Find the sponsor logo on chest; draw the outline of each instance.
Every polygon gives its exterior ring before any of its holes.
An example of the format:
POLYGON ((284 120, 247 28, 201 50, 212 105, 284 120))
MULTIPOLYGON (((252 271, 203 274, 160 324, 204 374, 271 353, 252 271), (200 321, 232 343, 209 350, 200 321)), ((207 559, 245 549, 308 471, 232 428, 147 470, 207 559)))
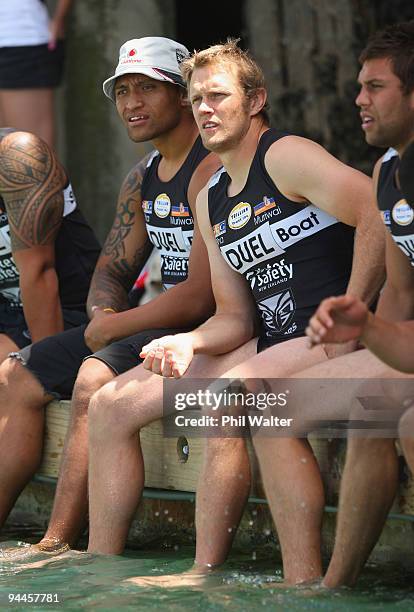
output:
POLYGON ((187 257, 190 249, 191 243, 188 236, 185 235, 181 228, 160 228, 155 226, 147 225, 147 231, 152 244, 160 251, 162 255, 170 255, 174 254, 177 257, 187 257))
POLYGON ((394 206, 392 210, 392 217, 395 222, 399 225, 404 226, 411 224, 414 218, 414 212, 410 205, 406 201, 405 199, 400 199, 394 206))
POLYGON ((256 289, 259 292, 264 291, 269 288, 288 281, 293 278, 293 264, 286 263, 284 258, 272 263, 268 263, 265 267, 259 267, 246 273, 246 278, 249 282, 252 290, 256 289))
POLYGON ((251 217, 252 211, 251 204, 244 202, 240 202, 232 209, 228 217, 228 225, 230 228, 235 230, 243 227, 247 224, 251 217))
POLYGON ((156 215, 160 218, 165 218, 170 214, 171 208, 171 202, 169 196, 164 193, 159 195, 155 198, 154 205, 154 211, 156 215))
POLYGON ((332 225, 338 223, 338 220, 327 213, 312 205, 310 205, 297 213, 271 225, 272 232, 275 239, 283 248, 287 248, 295 243, 319 232, 332 225))
POLYGON ((259 263, 284 253, 284 251, 275 241, 268 222, 241 239, 220 247, 222 254, 231 267, 238 272, 243 274, 248 270, 259 263))

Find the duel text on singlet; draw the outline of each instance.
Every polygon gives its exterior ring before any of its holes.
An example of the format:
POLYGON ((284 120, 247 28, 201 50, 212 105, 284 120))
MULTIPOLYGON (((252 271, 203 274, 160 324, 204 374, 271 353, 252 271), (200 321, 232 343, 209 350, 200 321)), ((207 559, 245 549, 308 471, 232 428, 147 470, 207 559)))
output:
POLYGON ((154 151, 149 159, 143 179, 141 191, 142 195, 142 207, 145 218, 149 239, 160 254, 161 260, 161 276, 163 284, 166 289, 186 279, 188 274, 188 263, 194 229, 194 221, 188 198, 187 190, 193 174, 198 165, 210 153, 203 147, 200 136, 198 137, 181 168, 170 181, 164 182, 158 178, 158 169, 161 157, 158 151, 154 151))

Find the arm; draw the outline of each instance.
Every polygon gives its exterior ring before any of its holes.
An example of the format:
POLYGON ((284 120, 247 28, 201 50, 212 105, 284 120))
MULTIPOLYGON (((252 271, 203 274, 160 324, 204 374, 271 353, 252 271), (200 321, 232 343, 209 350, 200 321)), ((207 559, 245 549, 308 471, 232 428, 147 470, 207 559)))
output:
POLYGON ((62 191, 67 181, 64 171, 47 145, 32 133, 14 132, 4 137, 0 145, 0 191, 4 199, 9 222, 12 254, 20 275, 20 287, 24 313, 33 342, 63 330, 63 319, 60 302, 58 280, 55 268, 55 240, 61 224, 64 204, 62 191))
POLYGON ((360 339, 363 344, 382 361, 391 367, 409 373, 414 373, 414 356, 412 348, 414 341, 414 321, 397 322, 384 320, 377 315, 370 313, 365 303, 351 295, 347 295, 328 299, 323 301, 315 314, 310 321, 307 333, 312 346, 328 342, 344 342, 354 339, 360 339))
POLYGON ((57 40, 59 38, 63 38, 65 31, 65 23, 67 15, 71 7, 72 0, 58 0, 56 6, 53 17, 51 19, 49 24, 49 28, 50 34, 48 46, 50 50, 55 49, 57 40))
MULTIPOLYGON (((136 171, 125 183, 120 195, 117 218, 97 266, 93 279, 88 302, 91 315, 96 314, 104 308, 112 308, 118 312, 103 316, 99 313, 99 319, 89 327, 87 341, 88 345, 93 351, 115 340, 149 329, 196 326, 214 312, 214 300, 211 287, 209 262, 204 243, 200 236, 195 216, 195 231, 189 261, 189 270, 187 279, 166 291, 147 303, 128 310, 127 294, 147 257, 149 241, 141 208, 140 185, 145 166, 141 165, 139 176, 136 171), (130 252, 133 256, 125 257, 124 252, 130 252)), ((217 158, 209 155, 200 163, 191 180, 188 192, 190 206, 195 209, 194 203, 196 195, 218 166, 217 158)))
POLYGON ((179 377, 183 375, 189 366, 194 354, 201 353, 216 355, 223 354, 235 349, 252 338, 255 330, 256 316, 256 309, 248 286, 244 278, 229 267, 222 256, 213 234, 208 214, 207 187, 199 195, 197 203, 197 212, 200 229, 206 245, 210 263, 213 291, 216 303, 216 314, 195 330, 189 333, 166 337, 155 341, 142 349, 141 356, 145 357, 144 367, 164 376, 172 376, 179 377))
POLYGON ((266 157, 266 164, 273 179, 283 193, 294 200, 311 202, 335 217, 340 221, 356 228, 352 271, 348 285, 347 292, 360 298, 369 304, 374 300, 384 280, 384 229, 373 198, 371 180, 362 173, 343 164, 314 142, 299 137, 291 136, 282 139, 271 147, 266 157))
POLYGON ((375 316, 369 312, 367 306, 359 299, 350 295, 324 300, 310 321, 307 333, 312 345, 330 342, 346 342, 353 339, 360 339, 362 343, 383 361, 392 367, 408 372, 414 371, 414 362, 412 350, 414 339, 414 326, 412 321, 398 322, 402 319, 412 318, 414 313, 414 273, 408 259, 401 251, 387 231, 386 246, 387 282, 381 296, 375 316))

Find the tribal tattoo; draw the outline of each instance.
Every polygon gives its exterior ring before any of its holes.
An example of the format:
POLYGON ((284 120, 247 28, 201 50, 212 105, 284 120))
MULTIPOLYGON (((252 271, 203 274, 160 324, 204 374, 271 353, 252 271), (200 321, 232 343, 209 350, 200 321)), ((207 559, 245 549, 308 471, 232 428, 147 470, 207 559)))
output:
POLYGON ((137 221, 137 213, 140 209, 141 199, 140 194, 142 180, 146 165, 147 158, 145 158, 130 171, 123 184, 119 198, 116 215, 111 229, 103 247, 102 254, 105 258, 105 262, 102 266, 98 265, 94 274, 88 300, 88 303, 99 306, 109 305, 118 309, 128 308, 127 295, 151 252, 152 246, 146 235, 145 240, 132 249, 127 247, 127 239, 137 221))
POLYGON ((4 201, 9 223, 13 250, 21 250, 40 245, 48 245, 53 244, 61 223, 63 210, 63 190, 66 178, 63 170, 59 163, 46 144, 37 137, 29 133, 15 132, 6 135, 0 142, 0 193, 4 201))

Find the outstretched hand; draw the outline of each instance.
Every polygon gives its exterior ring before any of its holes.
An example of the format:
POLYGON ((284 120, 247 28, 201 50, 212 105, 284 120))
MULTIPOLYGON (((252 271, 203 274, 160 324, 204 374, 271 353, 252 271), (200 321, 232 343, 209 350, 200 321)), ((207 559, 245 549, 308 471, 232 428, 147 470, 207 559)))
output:
POLYGON ((316 312, 310 320, 306 332, 310 342, 311 347, 316 345, 328 343, 343 343, 358 339, 362 335, 369 313, 367 305, 358 298, 348 295, 328 298, 322 301, 316 312))
POLYGON ((154 340, 142 348, 140 355, 144 360, 143 363, 144 368, 165 377, 181 378, 187 370, 192 360, 194 354, 192 342, 190 338, 187 334, 177 334, 154 340))

